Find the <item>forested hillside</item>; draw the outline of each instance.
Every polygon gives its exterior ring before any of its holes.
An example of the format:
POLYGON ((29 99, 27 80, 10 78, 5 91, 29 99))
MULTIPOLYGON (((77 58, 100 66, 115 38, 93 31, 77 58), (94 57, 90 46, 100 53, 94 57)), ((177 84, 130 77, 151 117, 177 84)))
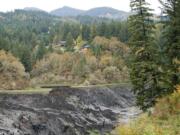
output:
POLYGON ((127 42, 129 36, 128 32, 127 23, 123 22, 100 18, 87 17, 68 18, 70 17, 64 18, 56 17, 42 11, 34 11, 30 10, 26 11, 22 10, 15 10, 14 12, 0 13, 1 18, 0 42, 0 48, 10 53, 20 61, 23 65, 27 74, 29 74, 29 85, 35 85, 49 83, 57 84, 62 83, 85 84, 114 83, 123 81, 124 82, 128 81, 128 73, 127 68, 125 65, 124 58, 128 55, 129 51, 128 46, 121 42, 127 42), (82 20, 86 20, 86 23, 82 20))

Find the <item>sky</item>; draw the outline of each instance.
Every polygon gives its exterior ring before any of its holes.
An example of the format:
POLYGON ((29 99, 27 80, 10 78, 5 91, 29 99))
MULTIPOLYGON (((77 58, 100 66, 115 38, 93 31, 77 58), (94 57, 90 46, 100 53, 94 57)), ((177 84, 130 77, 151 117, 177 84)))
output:
MULTIPOLYGON (((75 8, 86 10, 91 8, 100 7, 107 6, 105 7, 110 7, 121 10, 126 11, 130 11, 129 5, 129 1, 131 0, 0 0, 0 11, 6 12, 7 11, 12 11, 15 9, 22 9, 25 7, 34 7, 39 8, 48 12, 61 7, 65 6, 69 6, 75 8)), ((159 13, 160 12, 159 8, 160 4, 159 4, 158 0, 146 0, 151 4, 151 8, 155 9, 155 13, 159 13)))

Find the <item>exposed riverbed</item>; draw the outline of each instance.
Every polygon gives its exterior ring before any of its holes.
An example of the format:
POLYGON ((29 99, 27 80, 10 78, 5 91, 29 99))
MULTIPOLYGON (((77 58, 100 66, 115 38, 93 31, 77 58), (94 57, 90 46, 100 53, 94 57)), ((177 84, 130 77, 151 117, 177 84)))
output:
POLYGON ((109 87, 90 87, 79 88, 61 87, 51 90, 48 95, 36 94, 28 94, 30 95, 21 94, 17 95, 13 94, 0 94, 0 135, 88 135, 88 131, 97 130, 103 133, 111 131, 118 123, 126 123, 130 120, 137 116, 140 112, 135 106, 135 99, 133 95, 130 91, 130 87, 120 86, 113 86, 109 87))

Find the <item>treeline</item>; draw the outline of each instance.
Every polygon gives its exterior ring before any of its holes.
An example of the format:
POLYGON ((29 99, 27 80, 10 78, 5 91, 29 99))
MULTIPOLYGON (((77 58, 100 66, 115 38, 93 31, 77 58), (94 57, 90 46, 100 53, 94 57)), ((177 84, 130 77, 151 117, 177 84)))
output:
POLYGON ((50 32, 55 41, 58 40, 66 40, 68 33, 72 33, 71 34, 74 40, 80 35, 82 35, 82 39, 86 41, 92 41, 95 36, 103 36, 108 38, 112 37, 116 37, 122 41, 125 42, 127 42, 129 36, 128 33, 128 29, 127 22, 109 21, 111 22, 105 22, 90 24, 72 23, 67 23, 61 22, 57 23, 54 27, 50 32))

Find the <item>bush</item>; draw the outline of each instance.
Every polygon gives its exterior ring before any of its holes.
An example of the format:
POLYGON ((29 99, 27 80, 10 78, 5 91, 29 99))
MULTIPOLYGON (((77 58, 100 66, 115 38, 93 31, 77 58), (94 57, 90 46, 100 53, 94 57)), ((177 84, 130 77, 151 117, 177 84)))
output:
POLYGON ((96 57, 92 55, 88 55, 84 56, 86 57, 86 62, 87 66, 89 69, 89 70, 91 73, 95 71, 96 69, 97 71, 98 65, 98 61, 96 57))
POLYGON ((117 38, 113 37, 110 39, 110 42, 108 46, 108 50, 109 50, 115 55, 119 55, 125 58, 126 57, 127 57, 130 51, 129 47, 127 47, 129 46, 119 41, 118 40, 117 38))
POLYGON ((84 55, 79 55, 79 54, 75 56, 75 58, 72 68, 71 74, 74 76, 76 76, 85 78, 87 74, 88 71, 86 63, 86 57, 85 59, 84 55))
POLYGON ((102 70, 107 67, 110 66, 112 66, 113 62, 113 60, 112 55, 105 54, 107 55, 103 55, 100 60, 99 65, 100 69, 102 70))
POLYGON ((34 84, 53 83, 60 83, 65 82, 79 84, 83 83, 86 79, 86 84, 99 84, 106 83, 123 82, 129 79, 127 67, 125 65, 122 59, 114 58, 111 54, 107 53, 106 54, 101 56, 99 63, 98 60, 91 52, 85 54, 76 52, 74 53, 67 52, 62 54, 52 53, 48 54, 41 60, 36 63, 31 73, 32 78, 31 80, 31 84, 36 85, 34 84), (114 66, 117 65, 118 67, 114 66))
POLYGON ((88 78, 87 79, 84 83, 86 85, 91 85, 102 84, 106 83, 106 81, 103 76, 101 71, 99 70, 95 71, 93 74, 89 74, 88 78))
POLYGON ((0 50, 0 72, 1 76, 0 77, 0 89, 22 89, 28 86, 29 79, 29 75, 25 72, 24 66, 20 63, 20 61, 13 56, 13 55, 2 50, 0 50))
POLYGON ((31 73, 32 77, 35 77, 40 75, 44 73, 46 73, 52 70, 53 69, 58 68, 59 66, 60 58, 59 60, 59 55, 55 53, 51 53, 53 54, 49 54, 45 56, 42 60, 38 61, 37 62, 33 68, 32 72, 31 73))
POLYGON ((100 45, 103 51, 108 51, 112 53, 114 55, 119 55, 123 57, 127 57, 127 55, 128 55, 130 51, 129 47, 125 44, 119 41, 117 38, 113 37, 110 39, 108 39, 104 37, 96 36, 93 41, 92 43, 94 46, 95 48, 98 45, 100 45))
POLYGON ((120 78, 120 72, 118 68, 113 66, 109 66, 111 67, 106 67, 103 71, 103 75, 105 79, 108 83, 113 82, 118 82, 123 79, 120 78))
POLYGON ((72 67, 73 67, 74 60, 73 60, 74 58, 71 53, 68 52, 63 54, 51 53, 47 55, 41 60, 37 62, 33 69, 31 73, 32 77, 31 83, 34 85, 36 84, 51 83, 59 83, 66 80, 68 81, 69 80, 69 76, 71 76, 72 67))
POLYGON ((167 120, 170 117, 174 115, 179 115, 180 113, 180 86, 177 86, 177 92, 173 93, 171 96, 167 96, 159 100, 155 107, 155 112, 154 110, 153 116, 159 119, 160 119, 164 120, 163 119, 167 120))
POLYGON ((104 37, 96 36, 93 41, 92 44, 94 45, 98 45, 102 46, 102 49, 105 50, 108 48, 110 42, 109 39, 108 39, 104 37))

